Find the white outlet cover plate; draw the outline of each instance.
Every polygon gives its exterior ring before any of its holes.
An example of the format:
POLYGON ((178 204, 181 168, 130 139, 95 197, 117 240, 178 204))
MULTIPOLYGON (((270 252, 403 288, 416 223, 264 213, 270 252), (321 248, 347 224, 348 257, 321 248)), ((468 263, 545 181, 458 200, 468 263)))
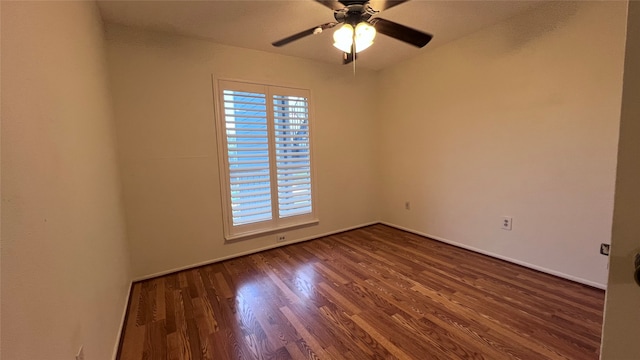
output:
POLYGON ((512 217, 504 216, 503 218, 502 216, 502 221, 501 228, 505 230, 512 230, 512 217))

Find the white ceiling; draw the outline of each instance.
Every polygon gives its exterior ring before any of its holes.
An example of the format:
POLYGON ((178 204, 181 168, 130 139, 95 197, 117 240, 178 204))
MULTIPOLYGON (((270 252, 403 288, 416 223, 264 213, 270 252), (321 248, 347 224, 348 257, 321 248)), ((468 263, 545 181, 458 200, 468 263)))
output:
MULTIPOLYGON (((332 46, 332 29, 320 34, 307 37, 279 48, 272 47, 272 42, 296 33, 333 20, 333 11, 312 0, 241 0, 227 1, 219 0, 197 1, 117 1, 108 0, 97 2, 104 21, 164 32, 208 39, 217 43, 340 64, 342 54, 332 46)), ((420 49, 383 35, 378 35, 373 46, 358 55, 358 66, 379 70, 461 37, 536 6, 537 1, 450 1, 412 0, 382 12, 376 16, 433 34, 435 38, 425 47, 420 49)))

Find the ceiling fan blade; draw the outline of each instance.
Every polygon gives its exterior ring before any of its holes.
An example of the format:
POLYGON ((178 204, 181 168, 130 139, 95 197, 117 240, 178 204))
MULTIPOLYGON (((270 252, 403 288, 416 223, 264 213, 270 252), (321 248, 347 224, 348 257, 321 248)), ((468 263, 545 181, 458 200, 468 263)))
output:
POLYGON ((425 46, 433 37, 432 35, 385 19, 379 18, 372 18, 369 22, 375 27, 376 31, 380 33, 421 48, 425 46))
POLYGON ((403 3, 409 0, 370 0, 369 3, 372 8, 378 11, 382 11, 403 3))
POLYGON ((273 46, 278 47, 282 46, 307 36, 322 32, 324 30, 329 29, 339 24, 335 22, 331 22, 329 23, 325 23, 303 31, 282 39, 272 43, 273 46))
POLYGON ((314 0, 317 2, 333 10, 340 10, 344 8, 345 6, 337 0, 314 0))

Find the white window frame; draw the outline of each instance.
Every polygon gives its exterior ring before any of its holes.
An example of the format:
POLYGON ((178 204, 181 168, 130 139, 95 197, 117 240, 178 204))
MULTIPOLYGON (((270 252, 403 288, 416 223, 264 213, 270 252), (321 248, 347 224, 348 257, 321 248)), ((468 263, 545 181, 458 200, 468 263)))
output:
POLYGON ((215 124, 217 136, 221 193, 224 220, 223 223, 225 240, 230 241, 267 234, 318 223, 317 210, 318 204, 316 198, 317 191, 314 167, 313 144, 313 116, 311 91, 306 89, 226 79, 219 79, 213 78, 214 98, 216 119, 215 124), (230 171, 227 138, 227 130, 223 97, 226 90, 265 94, 266 102, 270 180, 272 215, 270 220, 238 225, 233 225, 230 177, 230 171), (311 201, 311 213, 280 218, 278 208, 278 193, 275 140, 274 110, 273 95, 297 96, 307 98, 308 122, 311 201))

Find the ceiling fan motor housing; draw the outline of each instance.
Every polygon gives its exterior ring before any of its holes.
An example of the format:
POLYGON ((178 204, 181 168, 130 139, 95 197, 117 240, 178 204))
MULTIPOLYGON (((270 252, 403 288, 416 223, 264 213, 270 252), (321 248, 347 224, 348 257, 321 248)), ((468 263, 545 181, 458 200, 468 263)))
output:
POLYGON ((361 3, 348 5, 343 9, 334 11, 334 17, 337 22, 349 24, 355 27, 359 23, 364 21, 368 21, 371 17, 371 16, 377 12, 371 8, 367 3, 363 4, 361 3))

